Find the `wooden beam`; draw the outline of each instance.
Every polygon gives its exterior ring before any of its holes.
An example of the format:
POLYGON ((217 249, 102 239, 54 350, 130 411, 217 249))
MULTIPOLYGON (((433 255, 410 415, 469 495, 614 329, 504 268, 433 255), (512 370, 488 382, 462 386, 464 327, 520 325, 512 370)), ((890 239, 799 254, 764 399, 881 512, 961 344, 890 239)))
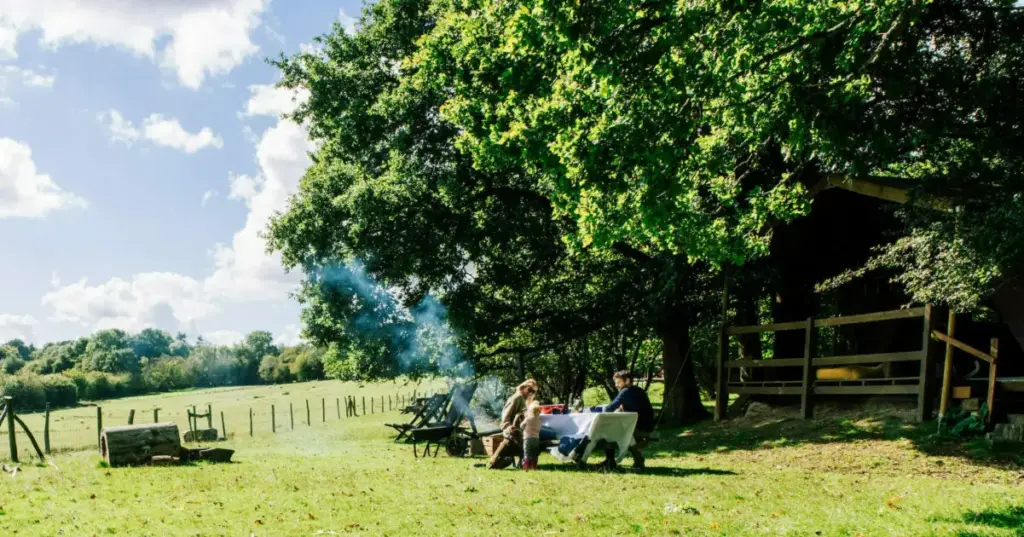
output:
POLYGON ((909 199, 906 189, 890 185, 884 185, 870 180, 857 178, 838 176, 829 176, 828 181, 830 187, 835 187, 859 194, 901 204, 905 204, 909 199))
POLYGON ((730 360, 725 362, 724 367, 729 368, 751 367, 753 368, 760 367, 764 368, 775 367, 786 367, 801 366, 805 363, 803 358, 789 358, 787 359, 776 359, 758 360, 748 359, 730 360))
POLYGON ((991 424, 994 411, 995 393, 997 381, 998 351, 999 340, 993 337, 990 341, 990 355, 994 358, 990 365, 989 380, 987 399, 988 412, 987 421, 991 424))
POLYGON ((888 353, 869 354, 829 357, 821 357, 813 359, 816 366, 826 366, 849 365, 883 363, 917 361, 921 360, 920 351, 909 351, 911 352, 888 353))
POLYGON ((803 387, 784 387, 780 386, 776 387, 762 387, 732 387, 731 392, 739 394, 762 395, 799 395, 803 393, 803 387))
POLYGON ((906 385, 878 385, 856 386, 831 386, 825 385, 814 387, 814 393, 824 395, 890 395, 899 394, 914 395, 918 393, 920 387, 916 384, 910 384, 906 385))
POLYGON ((762 325, 744 326, 739 326, 729 327, 727 331, 728 335, 735 335, 775 331, 794 330, 803 329, 806 325, 806 321, 799 321, 795 322, 775 323, 762 325))
POLYGON ((864 314, 834 317, 815 320, 815 327, 835 326, 850 324, 855 324, 921 317, 925 314, 925 307, 917 307, 897 310, 893 310, 864 314))
MULTIPOLYGON (((953 370, 953 348, 951 342, 951 338, 945 338, 946 343, 944 361, 943 381, 941 390, 939 416, 939 427, 941 428, 944 416, 948 409, 953 370)), ((947 326, 947 332, 951 337, 955 334, 956 320, 954 311, 950 310, 948 315, 947 326)), ((942 334, 935 329, 931 334, 935 337, 942 334)), ((943 338, 936 338, 941 340, 943 338)))
POLYGON ((947 343, 947 345, 954 347, 968 353, 977 358, 986 362, 991 363, 995 361, 994 357, 986 353, 972 347, 954 338, 940 332, 936 330, 932 332, 933 337, 939 340, 947 343))

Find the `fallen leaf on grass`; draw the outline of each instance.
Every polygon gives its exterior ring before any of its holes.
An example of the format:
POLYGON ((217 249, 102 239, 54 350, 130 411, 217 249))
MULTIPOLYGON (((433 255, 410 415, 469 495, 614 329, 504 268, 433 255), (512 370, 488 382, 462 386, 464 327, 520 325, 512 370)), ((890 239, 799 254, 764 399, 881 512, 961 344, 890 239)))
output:
POLYGON ((717 530, 721 528, 720 524, 716 522, 712 522, 710 525, 710 529, 715 530, 717 530))
POLYGON ((309 520, 315 520, 315 516, 311 513, 307 513, 307 516, 309 520))
POLYGON ((255 525, 261 525, 263 524, 262 520, 258 519, 257 518, 254 522, 255 525))
POLYGON ((577 521, 580 522, 584 522, 588 521, 588 519, 587 515, 579 513, 576 513, 573 518, 577 521))

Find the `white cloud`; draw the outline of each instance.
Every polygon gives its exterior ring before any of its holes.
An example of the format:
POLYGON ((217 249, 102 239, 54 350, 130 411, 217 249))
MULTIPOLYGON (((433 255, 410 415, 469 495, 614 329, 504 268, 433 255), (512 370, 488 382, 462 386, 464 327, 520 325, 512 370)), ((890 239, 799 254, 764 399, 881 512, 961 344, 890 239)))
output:
POLYGON ((204 318, 216 312, 217 308, 205 298, 202 283, 186 276, 170 273, 151 272, 135 275, 129 280, 115 278, 91 287, 86 279, 52 290, 43 296, 42 304, 52 309, 52 320, 76 323, 95 329, 119 328, 135 332, 146 327, 155 327, 170 331, 176 331, 196 319, 204 318))
POLYGON ((30 147, 25 144, 9 138, 0 138, 0 218, 13 217, 41 217, 54 211, 76 208, 85 208, 89 205, 83 198, 63 190, 57 185, 49 175, 38 173, 30 147))
POLYGON ((27 315, 16 315, 0 313, 0 344, 17 338, 29 342, 33 341, 33 331, 38 322, 34 317, 27 315))
POLYGON ((210 200, 218 194, 215 190, 207 190, 202 197, 201 206, 205 207, 210 200))
POLYGON ((357 30, 358 19, 349 15, 342 8, 339 12, 338 21, 345 30, 348 35, 354 35, 357 30))
POLYGON ((251 96, 242 115, 247 117, 260 116, 271 116, 278 117, 284 114, 291 114, 296 108, 310 96, 308 90, 303 89, 298 91, 294 91, 290 89, 277 87, 271 83, 264 85, 249 85, 251 96))
POLYGON ((175 73, 180 83, 189 88, 198 89, 206 77, 229 72, 259 50, 252 40, 252 33, 260 24, 260 16, 269 4, 267 0, 0 0, 0 58, 17 58, 17 39, 19 35, 35 31, 40 31, 40 44, 53 49, 67 44, 90 43, 100 46, 115 46, 152 60, 175 73))
POLYGON ((245 334, 237 331, 227 330, 214 330, 202 334, 203 339, 207 342, 219 346, 224 346, 233 345, 240 342, 245 339, 245 334))
POLYGON ((223 147, 223 140, 208 127, 204 127, 199 131, 193 134, 186 130, 177 119, 166 117, 160 114, 152 114, 143 121, 142 129, 138 128, 117 110, 109 110, 98 115, 98 119, 110 132, 111 139, 130 145, 141 138, 147 140, 155 145, 175 149, 189 154, 193 154, 205 148, 211 147, 219 149, 223 147))
MULTIPOLYGON (((168 330, 179 330, 216 313, 226 304, 260 302, 281 303, 287 300, 299 281, 297 274, 285 274, 278 254, 268 254, 262 234, 273 214, 284 209, 310 162, 308 153, 313 150, 306 128, 286 120, 280 120, 264 132, 256 148, 256 159, 260 172, 254 176, 234 175, 228 177, 231 197, 244 200, 249 210, 243 227, 234 235, 230 244, 214 246, 212 271, 201 280, 170 273, 142 273, 125 280, 115 278, 98 285, 90 285, 85 280, 53 290, 43 298, 44 305, 53 310, 53 320, 75 322, 93 329, 113 327, 134 330, 147 326, 155 326, 168 330)), ((223 335, 227 342, 235 334, 219 331, 203 335, 209 340, 223 335)), ((110 124, 117 117, 110 113, 110 124)))
POLYGON ((301 337, 301 326, 296 324, 287 324, 279 334, 276 334, 275 341, 276 345, 295 346, 303 343, 304 341, 301 337))
POLYGON ((61 287, 61 279, 56 271, 52 271, 51 276, 50 283, 52 287, 57 288, 61 287))
POLYGON ((0 104, 11 105, 15 104, 12 98, 7 95, 12 89, 19 88, 41 88, 45 89, 52 88, 56 79, 55 75, 41 73, 34 70, 13 65, 0 65, 0 104))
POLYGON ((192 134, 185 130, 177 119, 165 117, 159 114, 153 114, 145 120, 143 128, 143 136, 155 144, 180 150, 192 154, 206 147, 223 148, 223 142, 221 138, 213 133, 208 127, 202 128, 198 133, 192 134))

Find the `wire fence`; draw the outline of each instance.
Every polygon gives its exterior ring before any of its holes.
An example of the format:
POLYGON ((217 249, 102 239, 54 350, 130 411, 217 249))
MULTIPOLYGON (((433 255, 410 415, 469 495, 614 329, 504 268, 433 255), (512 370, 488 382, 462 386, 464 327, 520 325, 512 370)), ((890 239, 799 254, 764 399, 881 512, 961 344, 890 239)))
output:
MULTIPOLYGON (((378 391, 370 395, 356 394, 320 395, 298 399, 283 399, 287 394, 266 397, 256 396, 251 404, 227 403, 200 403, 162 407, 154 403, 126 409, 122 401, 107 401, 116 409, 104 408, 103 404, 41 412, 16 414, 25 425, 45 454, 98 450, 100 434, 105 427, 154 423, 175 423, 182 435, 192 428, 216 429, 218 438, 255 437, 287 433, 292 430, 387 413, 396 413, 410 405, 416 399, 436 392, 415 390, 410 392, 382 395, 378 391)), ((11 460, 38 456, 28 436, 19 424, 15 434, 16 443, 11 443, 7 421, 0 416, 0 460, 5 456, 11 460), (1 448, 8 445, 17 451, 1 448)), ((17 401, 5 398, 4 416, 12 409, 17 411, 17 401)))

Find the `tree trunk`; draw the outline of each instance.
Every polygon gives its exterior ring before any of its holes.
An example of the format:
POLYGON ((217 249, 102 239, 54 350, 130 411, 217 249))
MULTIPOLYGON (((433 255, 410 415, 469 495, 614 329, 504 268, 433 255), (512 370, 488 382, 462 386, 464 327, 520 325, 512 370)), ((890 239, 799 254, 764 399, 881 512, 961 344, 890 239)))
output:
POLYGON ((179 456, 181 448, 178 427, 173 423, 157 423, 106 428, 102 430, 101 441, 101 455, 111 467, 141 464, 149 464, 154 456, 179 456))
POLYGON ((689 325, 684 312, 674 312, 667 320, 660 333, 663 345, 663 368, 665 387, 665 395, 660 426, 679 426, 710 417, 710 413, 703 407, 693 365, 693 354, 689 353, 690 347, 689 325))

